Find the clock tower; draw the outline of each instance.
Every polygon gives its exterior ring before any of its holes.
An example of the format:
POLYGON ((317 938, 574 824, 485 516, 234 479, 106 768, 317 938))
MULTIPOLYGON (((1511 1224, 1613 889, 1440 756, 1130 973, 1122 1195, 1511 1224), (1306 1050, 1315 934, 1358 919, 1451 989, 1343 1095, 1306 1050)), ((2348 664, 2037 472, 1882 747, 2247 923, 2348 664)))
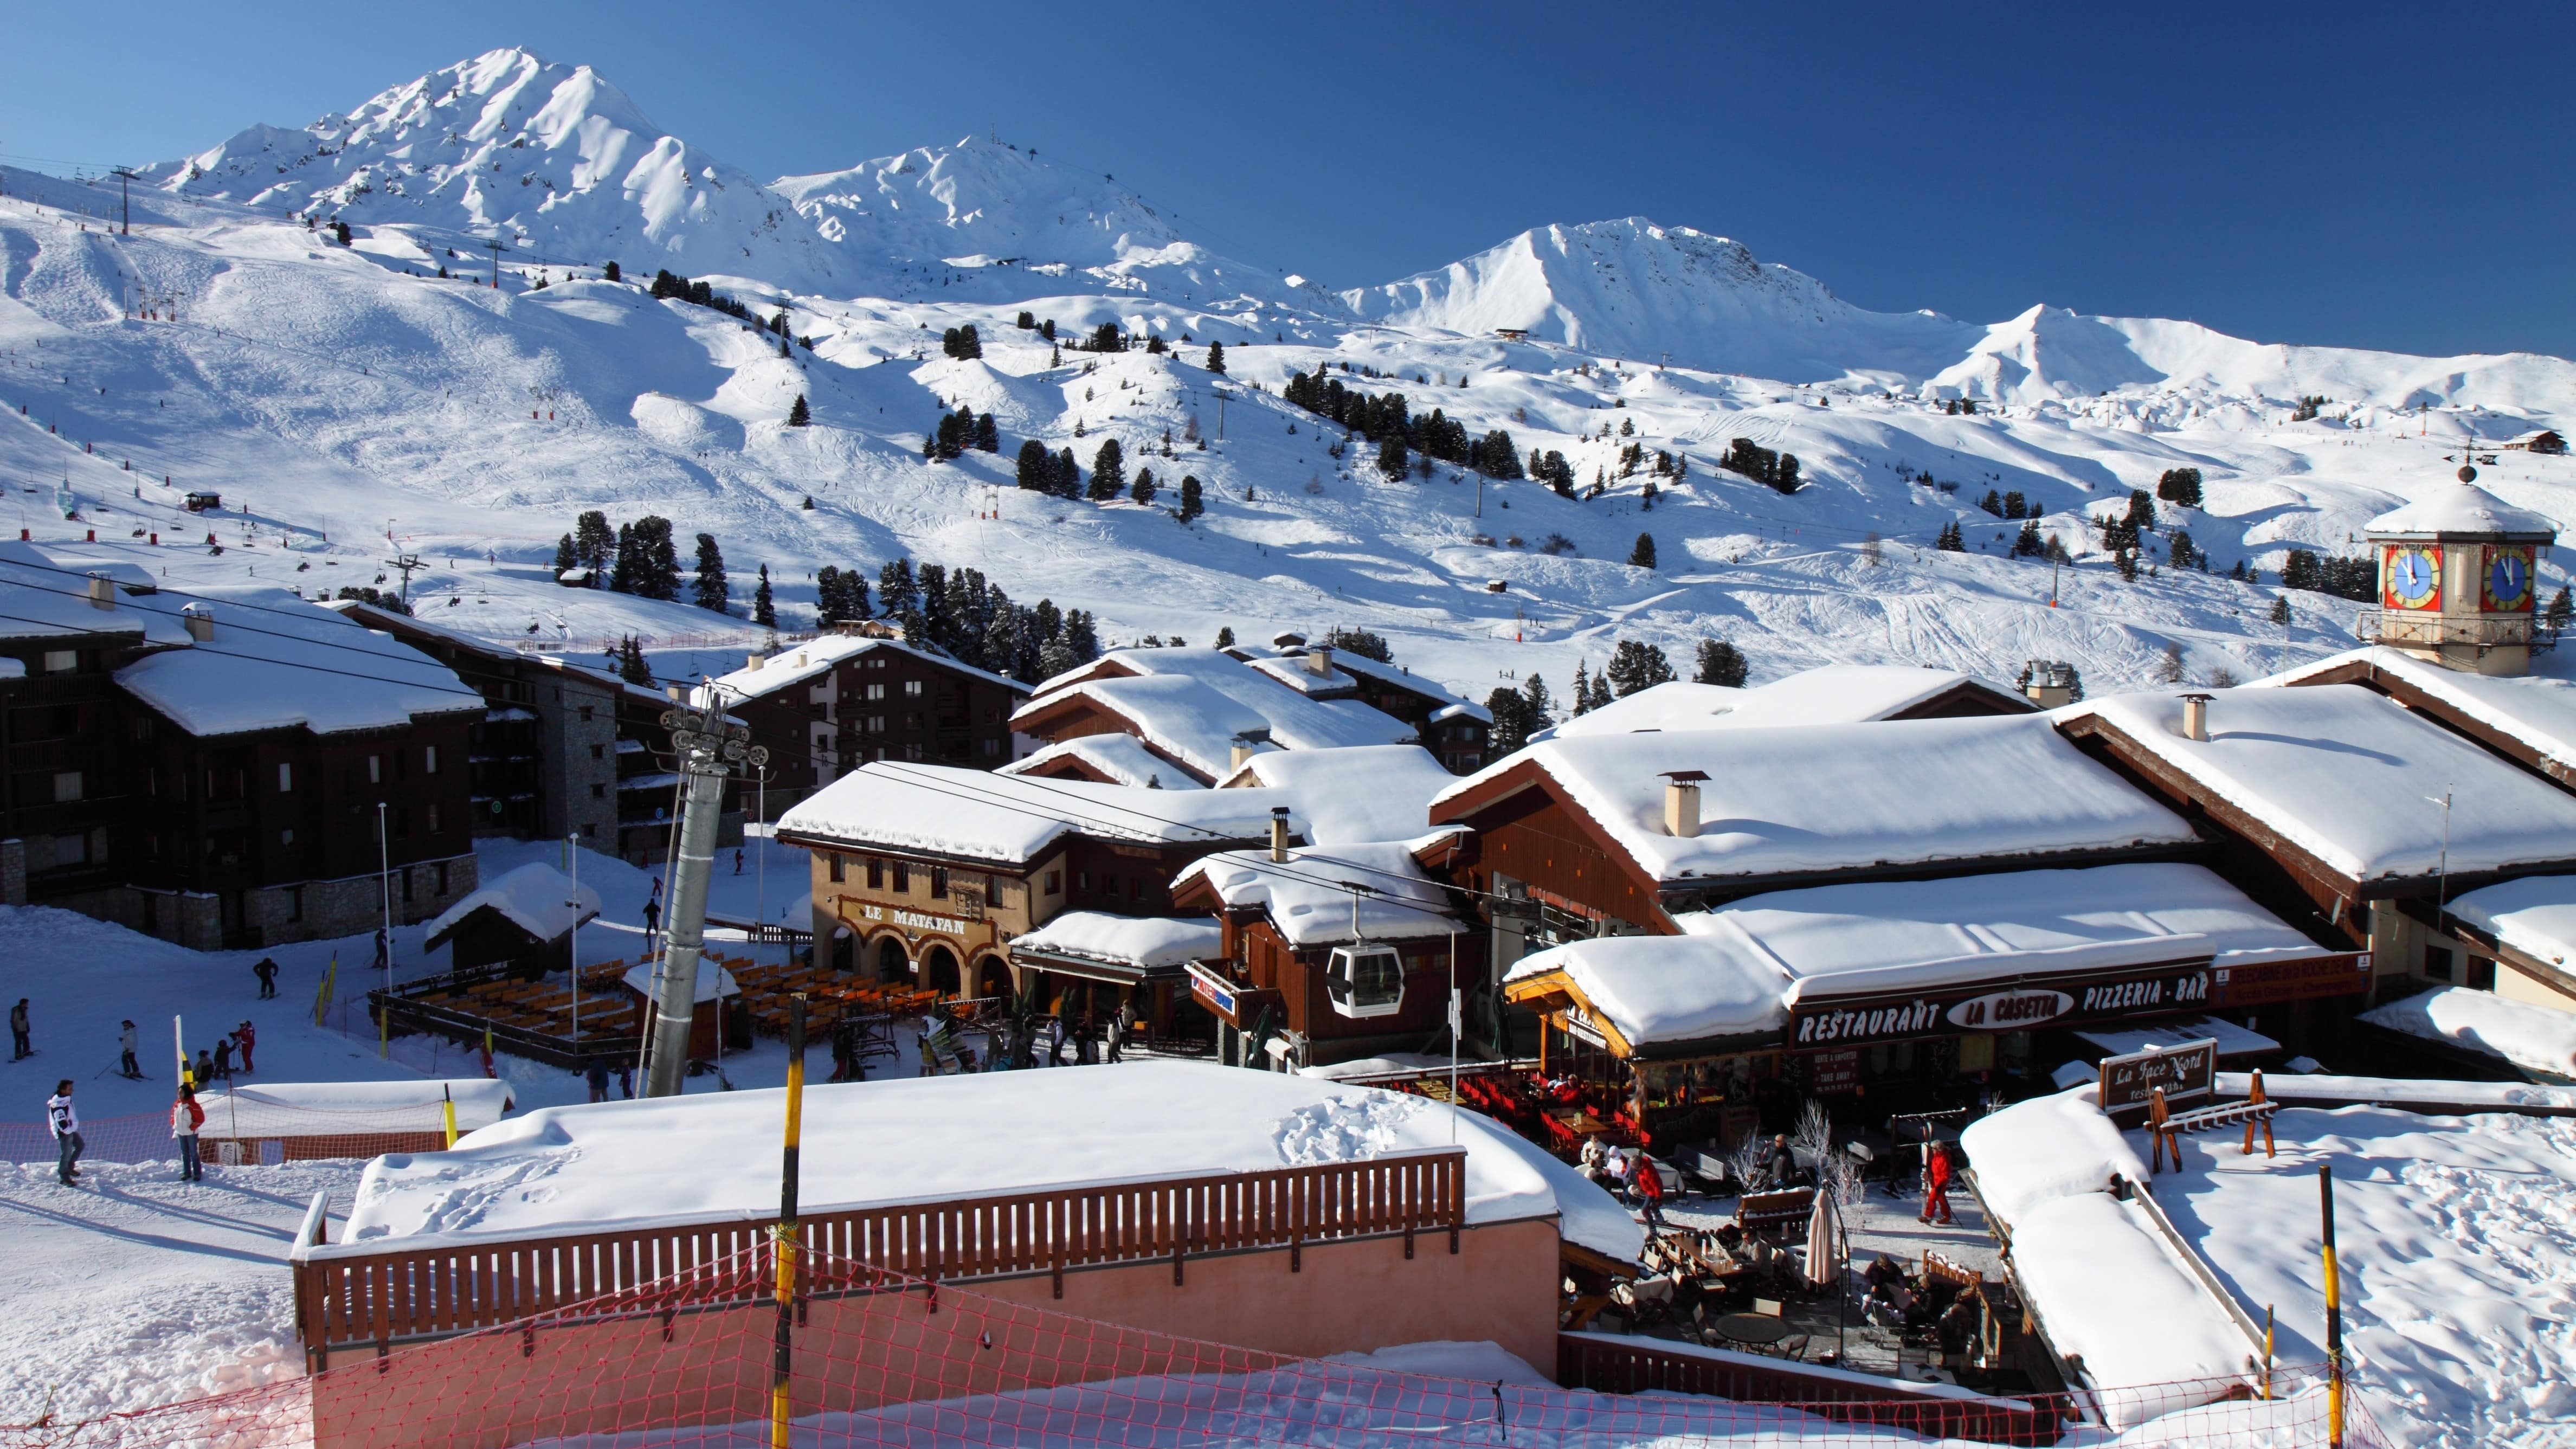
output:
POLYGON ((2365 532, 2377 555, 2380 597, 2375 619, 2365 610, 2362 632, 2374 642, 2459 670, 2491 675, 2519 675, 2528 672, 2537 596, 2536 567, 2555 538, 2555 524, 2544 516, 2511 506, 2475 484, 2476 468, 2463 465, 2457 482, 2370 521, 2365 532))

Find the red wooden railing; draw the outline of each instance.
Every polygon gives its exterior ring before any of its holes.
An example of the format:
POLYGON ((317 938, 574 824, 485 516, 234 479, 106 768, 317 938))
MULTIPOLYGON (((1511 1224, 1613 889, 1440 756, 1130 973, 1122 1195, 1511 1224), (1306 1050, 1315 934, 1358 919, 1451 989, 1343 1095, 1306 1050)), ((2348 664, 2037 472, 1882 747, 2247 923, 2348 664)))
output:
MULTIPOLYGON (((1417 1233, 1444 1232, 1452 1254, 1464 1225, 1464 1149, 1446 1147, 1340 1163, 1052 1188, 1000 1196, 807 1212, 800 1236, 818 1252, 920 1279, 957 1280, 1052 1273, 1059 1297, 1066 1270, 1168 1260, 1178 1285, 1188 1257, 1285 1247, 1294 1258, 1306 1244, 1403 1235, 1410 1258, 1417 1233)), ((771 1220, 731 1219, 437 1246, 299 1245, 294 1266, 298 1325, 309 1367, 319 1368, 333 1350, 436 1338, 503 1324, 681 1275, 718 1274, 768 1242, 771 1220)), ((757 1274, 734 1274, 716 1299, 761 1297, 770 1291, 757 1274)))

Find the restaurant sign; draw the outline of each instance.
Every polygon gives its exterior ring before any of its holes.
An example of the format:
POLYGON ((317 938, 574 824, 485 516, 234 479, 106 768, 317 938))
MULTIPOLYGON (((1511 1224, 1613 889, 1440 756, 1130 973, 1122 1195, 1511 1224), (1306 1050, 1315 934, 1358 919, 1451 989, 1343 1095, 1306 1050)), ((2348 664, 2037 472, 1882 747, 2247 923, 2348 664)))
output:
POLYGON ((2155 1091, 2161 1089, 2169 1104, 2213 1095, 2218 1046, 2214 1039, 2200 1039, 2171 1047, 2104 1058, 2099 1064, 2099 1102, 2105 1112, 2147 1108, 2155 1091))
POLYGON ((1193 961, 1183 963, 1191 986, 1191 994, 1202 1006, 1232 1024, 1236 1024, 1238 987, 1199 963, 1193 961))
POLYGON ((1962 1032, 2013 1032, 2050 1024, 2110 1019, 2210 1006, 2212 978, 2206 963, 2182 968, 2166 967, 2150 974, 2089 983, 2069 983, 2062 988, 2021 986, 2002 990, 1965 988, 1957 991, 1847 1005, 1824 1002, 1800 1004, 1790 1038, 1797 1046, 1879 1041, 1962 1032))

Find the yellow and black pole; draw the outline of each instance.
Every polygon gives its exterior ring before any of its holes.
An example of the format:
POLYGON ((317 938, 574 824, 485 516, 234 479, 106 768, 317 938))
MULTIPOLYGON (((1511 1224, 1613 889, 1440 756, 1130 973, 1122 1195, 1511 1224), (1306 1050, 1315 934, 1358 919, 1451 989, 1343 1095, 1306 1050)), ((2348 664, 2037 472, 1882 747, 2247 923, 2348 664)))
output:
POLYGON ((2346 1381, 2339 1294, 2339 1269, 2336 1250, 2332 1184, 2330 1164, 2319 1163, 2323 1236, 2323 1284, 2326 1313, 2329 1440, 2330 1449, 2342 1449, 2344 1442, 2346 1381))
POLYGON ((456 1113, 451 1090, 446 1084, 442 1084, 442 1108, 443 1114, 444 1148, 451 1151, 455 1146, 459 1135, 457 1126, 456 1113))
POLYGON ((789 1056, 785 1094, 785 1127, 782 1166, 782 1207, 775 1237, 777 1266, 776 1297, 777 1316, 774 1341, 769 1443, 772 1449, 788 1449, 791 1412, 792 1341, 798 1247, 798 1184, 807 996, 800 992, 790 997, 788 1031, 789 1056))

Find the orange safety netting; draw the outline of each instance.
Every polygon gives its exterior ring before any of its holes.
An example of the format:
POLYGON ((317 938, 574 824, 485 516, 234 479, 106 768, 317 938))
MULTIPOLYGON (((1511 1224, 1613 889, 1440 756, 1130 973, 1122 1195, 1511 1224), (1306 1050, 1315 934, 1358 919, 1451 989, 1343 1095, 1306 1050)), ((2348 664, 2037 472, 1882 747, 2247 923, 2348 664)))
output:
MULTIPOLYGON (((1450 1377, 1265 1353, 1086 1319, 1011 1299, 1008 1282, 970 1292, 844 1260, 807 1258, 791 1317, 786 1442, 804 1449, 847 1445, 1212 1446, 1297 1444, 1322 1449, 1479 1443, 1555 1449, 1635 1444, 1898 1446, 1942 1440, 2046 1445, 2100 1435, 2100 1425, 2144 1425, 2122 1443, 2281 1449, 2329 1444, 2327 1400, 2317 1370, 2280 1371, 2271 1400, 2232 1380, 1999 1400, 1948 1389, 1927 1397, 1863 1379, 1730 1355, 1759 1387, 1744 1398, 1622 1392, 1450 1377)), ((496 1329, 393 1350, 338 1354, 323 1373, 212 1398, 73 1424, 0 1427, 0 1449, 487 1449, 565 1442, 617 1447, 769 1445, 778 1320, 774 1254, 765 1247, 690 1273, 496 1329)), ((2387 1449, 2354 1394, 2342 1442, 2356 1449, 2387 1449)), ((1582 1374, 1595 1384, 1617 1367, 1595 1357, 1582 1374)), ((1653 1356, 1677 1345, 1643 1338, 1624 1341, 1653 1356)), ((1041 1275, 1028 1297, 1048 1295, 1041 1275)))

